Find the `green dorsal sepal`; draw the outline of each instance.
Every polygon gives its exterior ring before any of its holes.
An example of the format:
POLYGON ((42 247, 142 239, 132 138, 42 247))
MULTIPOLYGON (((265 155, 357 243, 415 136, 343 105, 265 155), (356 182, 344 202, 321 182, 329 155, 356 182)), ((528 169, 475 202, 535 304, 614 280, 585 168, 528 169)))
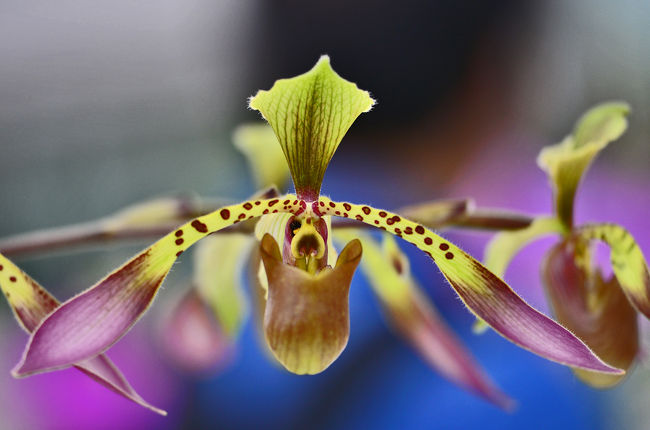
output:
POLYGON ((322 56, 311 70, 294 78, 277 80, 270 90, 260 90, 249 102, 251 108, 259 111, 272 127, 287 159, 298 197, 307 201, 317 201, 321 185, 327 166, 346 132, 361 113, 369 111, 374 103, 368 92, 359 89, 355 84, 340 77, 332 68, 328 56, 322 56))

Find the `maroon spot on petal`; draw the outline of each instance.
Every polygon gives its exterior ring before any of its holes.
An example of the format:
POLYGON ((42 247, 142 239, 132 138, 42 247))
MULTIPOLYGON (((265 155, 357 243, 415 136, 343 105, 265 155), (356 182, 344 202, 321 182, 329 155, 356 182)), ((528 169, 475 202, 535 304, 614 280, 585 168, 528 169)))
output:
POLYGON ((378 227, 382 230, 386 231, 386 227, 382 226, 378 227))
POLYGON ((453 259, 454 255, 452 252, 447 252, 445 255, 446 258, 449 259, 453 259))
POLYGON ((439 245, 439 249, 445 251, 449 249, 449 245, 445 243, 443 243, 439 245))
POLYGON ((363 206, 362 209, 363 212, 367 215, 371 213, 371 211, 370 207, 366 206, 363 206))
POLYGON ((184 241, 184 239, 182 238, 178 238, 178 240, 177 238, 175 242, 176 244, 177 245, 182 245, 184 241))
POLYGON ((274 200, 269 201, 268 206, 271 207, 278 203, 279 201, 278 199, 274 199, 274 200))
POLYGON ((424 240, 424 241, 426 245, 430 245, 434 242, 433 241, 430 237, 426 237, 424 240))
POLYGON ((0 271, 4 270, 3 269, 3 267, 1 264, 0 266, 0 271))
POLYGON ((390 218, 386 220, 386 222, 388 225, 392 225, 396 222, 392 219, 394 218, 390 218))
POLYGON ((182 249, 180 252, 179 250, 176 254, 177 258, 178 257, 183 253, 182 249))
POLYGON ((419 225, 415 227, 415 232, 419 234, 424 234, 425 230, 423 226, 419 225))
POLYGON ((393 221, 396 222, 400 222, 401 220, 402 219, 398 216, 396 215, 392 217, 393 221))
POLYGON ((319 204, 322 208, 324 206, 324 202, 322 201, 320 201, 319 204))
POLYGON ((356 215, 355 218, 359 221, 363 221, 363 217, 360 215, 356 215))
POLYGON ((351 209, 351 205, 348 203, 343 203, 343 207, 344 205, 345 210, 350 211, 351 209))
POLYGON ((222 209, 220 212, 221 217, 225 220, 229 219, 230 215, 230 211, 227 209, 222 209))
POLYGON ((290 202, 290 200, 288 199, 284 201, 283 204, 284 205, 288 205, 290 202))
POLYGON ((400 235, 402 231, 401 230, 400 228, 395 228, 395 230, 394 230, 396 234, 400 235))
POLYGON ((8 279, 12 282, 16 282, 17 280, 18 279, 14 276, 12 276, 8 279))
POLYGON ((294 200, 292 204, 295 205, 299 204, 298 203, 298 200, 294 200))
MULTIPOLYGON (((207 233, 208 230, 207 225, 198 220, 194 220, 193 222, 192 220, 191 226, 196 230, 201 233, 207 233)), ((221 215, 222 215, 223 218, 223 212, 221 215)))
POLYGON ((251 203, 248 202, 243 205, 243 207, 247 210, 253 209, 251 208, 253 207, 251 203))
POLYGON ((238 219, 240 220, 246 218, 246 215, 244 213, 240 213, 242 214, 239 214, 238 219))
POLYGON ((379 223, 379 221, 378 220, 374 220, 375 225, 378 225, 379 223))
POLYGON ((255 204, 257 206, 261 204, 261 202, 259 201, 255 201, 254 205, 255 204))
POLYGON ((263 212, 263 214, 268 214, 269 212, 268 208, 267 210, 266 208, 263 212))
POLYGON ((335 211, 335 215, 340 216, 341 214, 341 212, 339 211, 335 211))
POLYGON ((404 229, 404 233, 409 235, 413 233, 413 231, 411 227, 409 226, 404 229))
POLYGON ((348 213, 344 213, 343 215, 346 219, 347 217, 348 219, 349 215, 348 213))
POLYGON ((387 216, 387 213, 384 211, 380 211, 379 214, 380 218, 381 216, 382 218, 387 216))
POLYGON ((329 206, 332 208, 334 208, 336 206, 335 203, 331 202, 329 202, 329 206))
POLYGON ((179 237, 183 235, 183 231, 184 230, 180 229, 176 231, 175 234, 176 237, 179 237))
POLYGON ((278 211, 276 208, 275 211, 274 209, 272 213, 278 213, 278 211))

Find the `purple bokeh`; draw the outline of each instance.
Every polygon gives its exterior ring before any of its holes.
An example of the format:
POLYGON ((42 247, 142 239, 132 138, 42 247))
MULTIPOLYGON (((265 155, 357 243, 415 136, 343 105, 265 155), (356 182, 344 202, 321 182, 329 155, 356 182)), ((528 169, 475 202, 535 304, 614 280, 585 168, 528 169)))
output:
POLYGON ((11 327, 12 321, 5 317, 2 326, 5 340, 0 360, 0 393, 3 428, 17 428, 29 430, 121 429, 125 430, 150 428, 163 429, 177 428, 182 418, 183 396, 184 387, 178 376, 165 366, 149 339, 149 327, 145 324, 137 325, 130 334, 108 351, 109 356, 123 372, 131 384, 145 399, 169 412, 169 417, 162 417, 127 400, 105 388, 75 369, 68 369, 18 380, 10 377, 9 370, 19 358, 27 338, 17 325, 11 327))

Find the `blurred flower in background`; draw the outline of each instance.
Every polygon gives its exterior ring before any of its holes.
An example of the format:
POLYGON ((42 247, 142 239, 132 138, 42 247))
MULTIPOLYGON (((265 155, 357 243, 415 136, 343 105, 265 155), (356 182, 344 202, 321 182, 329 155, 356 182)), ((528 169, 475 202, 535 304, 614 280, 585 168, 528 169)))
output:
MULTIPOLYGON (((634 108, 634 121, 620 144, 626 150, 605 154, 582 187, 576 210, 578 222, 615 220, 628 228, 644 250, 650 246, 645 215, 650 207, 647 193, 650 125, 647 42, 650 30, 650 6, 633 0, 610 4, 604 1, 563 3, 494 1, 469 6, 445 2, 381 2, 296 4, 284 1, 196 2, 116 3, 103 7, 64 3, 38 5, 15 1, 5 2, 1 16, 0 115, 0 236, 99 217, 132 202, 178 190, 195 190, 202 195, 248 196, 253 190, 241 157, 229 145, 233 125, 256 116, 241 109, 252 88, 267 88, 276 77, 295 75, 324 51, 336 58, 340 73, 371 88, 380 101, 372 117, 362 119, 333 162, 324 186, 339 197, 387 206, 443 197, 475 197, 479 205, 549 213, 550 203, 544 174, 530 166, 538 150, 562 134, 585 108, 603 99, 626 99, 634 108), (373 186, 379 171, 383 179, 381 189, 373 186), (338 181, 353 172, 356 181, 338 181), (602 195, 620 196, 603 202, 602 195)), ((435 277, 435 269, 407 250, 414 275, 436 301, 443 316, 506 391, 520 401, 514 415, 504 414, 441 382, 399 342, 385 332, 374 300, 358 279, 351 289, 352 339, 346 353, 326 374, 305 379, 284 374, 262 357, 251 324, 243 326, 240 359, 220 376, 202 382, 179 374, 164 365, 155 371, 157 380, 178 382, 172 398, 155 398, 156 389, 144 390, 143 396, 169 410, 172 420, 151 422, 150 427, 216 428, 398 428, 521 428, 533 422, 544 428, 645 428, 648 413, 643 401, 648 396, 647 372, 642 366, 618 388, 601 394, 575 383, 569 370, 546 363, 493 337, 472 337, 471 321, 445 286, 424 282, 435 277)), ((133 249, 18 263, 62 298, 70 296, 134 253, 133 249)), ((536 308, 545 306, 539 283, 530 279, 544 250, 544 242, 518 255, 507 278, 536 308)), ((109 392, 95 407, 115 405, 111 417, 124 419, 122 428, 143 428, 128 422, 135 414, 148 414, 109 392)), ((36 391, 44 379, 69 384, 56 374, 16 382, 2 371, 1 399, 16 399, 20 384, 32 384, 36 391)), ((5 407, 2 420, 24 424, 34 422, 33 408, 5 407)), ((60 396, 60 412, 70 419, 65 428, 88 428, 77 416, 75 402, 60 396)), ((2 348, 7 370, 17 359, 24 337, 21 332, 12 350, 9 341, 2 348)), ((466 250, 479 256, 486 238, 462 237, 466 250)), ((166 285, 182 285, 191 265, 183 261, 166 285)), ((136 387, 150 386, 145 374, 122 365, 136 387)), ((78 395, 85 398, 103 389, 89 382, 78 395)), ((46 408, 40 408, 43 420, 31 428, 56 421, 46 408)), ((136 341, 137 330, 115 347, 117 352, 136 341)))

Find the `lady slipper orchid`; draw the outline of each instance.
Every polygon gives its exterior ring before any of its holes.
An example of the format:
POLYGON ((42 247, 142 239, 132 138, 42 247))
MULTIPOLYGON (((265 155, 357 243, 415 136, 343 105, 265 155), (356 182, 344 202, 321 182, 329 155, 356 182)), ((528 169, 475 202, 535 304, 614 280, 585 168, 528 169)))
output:
MULTIPOLYGON (((261 284, 265 288, 264 333, 271 352, 283 366, 294 373, 311 374, 322 372, 342 353, 349 336, 348 292, 353 275, 364 254, 362 248, 366 245, 372 262, 387 258, 399 284, 387 287, 377 284, 376 289, 399 331, 405 334, 450 379, 502 405, 508 400, 492 387, 444 331, 433 339, 423 334, 438 324, 433 309, 424 304, 408 273, 407 264, 395 250, 378 259, 374 243, 353 230, 340 237, 347 244, 338 256, 332 246, 332 217, 380 229, 413 244, 433 260, 467 307, 507 339, 528 350, 553 361, 594 372, 618 375, 624 372, 602 362, 584 343, 563 327, 528 305, 502 280, 454 244, 431 231, 421 223, 369 205, 334 201, 320 193, 325 170, 345 133, 360 114, 370 110, 375 101, 368 94, 333 72, 328 57, 323 56, 309 72, 293 78, 278 80, 269 91, 260 91, 250 99, 250 107, 261 112, 272 128, 286 159, 297 192, 277 197, 259 196, 245 202, 225 206, 195 218, 176 228, 92 287, 64 303, 46 316, 33 331, 20 362, 12 372, 20 377, 67 367, 99 356, 125 335, 150 306, 166 276, 180 255, 198 241, 210 241, 209 234, 258 218, 255 230, 262 262, 261 284), (445 355, 430 352, 437 345, 445 345, 452 353, 445 355)), ((373 276, 378 265, 371 263, 364 270, 373 276)), ((11 286, 11 280, 0 277, 0 284, 11 286)))
MULTIPOLYGON (((578 184, 596 155, 610 143, 622 135, 627 126, 628 105, 617 102, 608 102, 592 108, 578 121, 573 132, 560 143, 543 149, 538 157, 538 164, 548 175, 553 188, 555 213, 549 217, 539 217, 526 229, 498 234, 486 248, 485 265, 495 273, 502 275, 510 261, 518 251, 531 241, 550 234, 559 235, 561 241, 548 251, 542 266, 542 279, 550 302, 559 322, 583 340, 595 353, 609 364, 618 368, 629 369, 637 356, 639 347, 637 317, 637 311, 650 318, 650 276, 645 258, 639 246, 627 230, 615 224, 604 223, 575 226, 573 219, 573 203, 578 184), (605 281, 600 269, 592 263, 593 250, 590 245, 592 241, 602 241, 610 247, 613 276, 605 281)), ((574 372, 579 379, 594 387, 609 387, 621 381, 624 375, 604 374, 575 367, 574 372)))

